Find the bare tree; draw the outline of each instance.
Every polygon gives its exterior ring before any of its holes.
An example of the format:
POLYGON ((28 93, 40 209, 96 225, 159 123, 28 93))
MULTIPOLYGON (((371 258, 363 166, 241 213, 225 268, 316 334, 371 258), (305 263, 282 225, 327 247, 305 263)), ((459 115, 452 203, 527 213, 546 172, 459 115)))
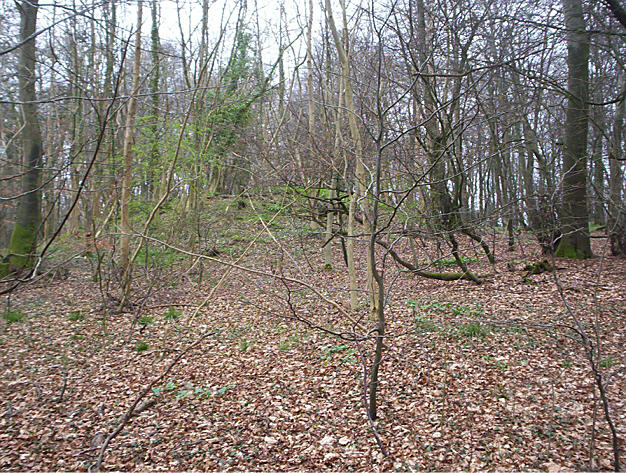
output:
POLYGON ((562 194, 563 199, 561 220, 563 236, 555 253, 558 256, 573 258, 587 258, 592 256, 589 236, 587 202, 587 145, 588 123, 588 91, 589 37, 586 28, 581 0, 563 0, 563 11, 567 30, 568 68, 568 96, 567 115, 564 134, 562 194))
POLYGON ((29 266, 32 262, 32 253, 36 248, 41 221, 41 197, 40 182, 42 159, 42 142, 38 112, 36 88, 36 44, 33 36, 36 31, 37 15, 39 5, 37 0, 28 0, 17 4, 20 14, 20 39, 21 43, 18 67, 19 89, 23 121, 21 136, 23 148, 22 176, 22 189, 21 198, 18 205, 17 214, 9 246, 9 254, 6 260, 0 267, 0 277, 6 276, 9 272, 29 266))

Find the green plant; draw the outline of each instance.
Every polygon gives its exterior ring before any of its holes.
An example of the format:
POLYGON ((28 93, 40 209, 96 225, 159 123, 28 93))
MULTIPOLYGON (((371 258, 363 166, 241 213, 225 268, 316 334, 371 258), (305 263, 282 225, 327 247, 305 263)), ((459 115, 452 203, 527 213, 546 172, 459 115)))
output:
POLYGON ((136 347, 136 352, 139 353, 148 350, 148 344, 145 342, 139 342, 136 347))
POLYGON ((494 396, 498 399, 503 399, 508 400, 509 396, 508 392, 507 391, 502 385, 498 385, 494 391, 493 392, 494 396))
POLYGON ((450 310, 455 314, 458 315, 482 315, 484 312, 484 310, 470 307, 468 306, 461 305, 459 306, 451 306, 450 310))
POLYGON ((72 310, 68 315, 68 319, 73 322, 80 321, 84 320, 84 314, 79 310, 72 310))
POLYGON ((2 317, 7 323, 11 323, 20 322, 27 316, 24 313, 19 310, 9 310, 2 313, 2 317))
POLYGON ((138 320, 139 323, 145 325, 153 323, 153 317, 145 315, 141 316, 140 316, 138 320))
POLYGON ((151 248, 141 248, 138 255, 138 260, 147 262, 152 265, 157 267, 170 266, 183 258, 178 252, 172 249, 168 248, 163 249, 150 247, 151 248))
POLYGON ((202 398, 207 398, 211 396, 212 395, 212 391, 210 389, 206 388, 197 387, 194 389, 194 393, 197 397, 202 398))
POLYGON ((349 348, 348 345, 343 344, 341 345, 332 345, 327 347, 323 349, 323 352, 320 358, 324 361, 330 361, 334 356, 334 354, 342 352, 343 356, 341 358, 341 363, 351 363, 355 361, 353 356, 356 352, 353 348, 349 348))
POLYGON ((188 381, 185 385, 185 389, 183 389, 179 390, 175 397, 176 399, 180 399, 194 394, 194 388, 193 383, 189 382, 188 381))
POLYGON ((239 351, 243 353, 244 352, 249 348, 251 344, 247 339, 243 338, 242 338, 239 343, 239 351))
POLYGON ((422 314, 416 314, 414 321, 417 332, 435 332, 439 330, 438 326, 437 326, 436 322, 424 317, 422 314))
POLYGON ((356 350, 351 348, 347 350, 346 350, 344 355, 341 359, 342 363, 353 363, 355 362, 354 355, 356 352, 356 350))
POLYGON ((506 362, 500 360, 496 360, 496 366, 500 369, 504 371, 508 369, 508 366, 506 362))
POLYGON ((613 365, 613 361, 611 357, 608 357, 599 361, 598 366, 602 368, 609 368, 613 365))
POLYGON ((235 386, 234 384, 231 384, 223 386, 217 391, 218 396, 219 395, 224 395, 227 391, 235 386))
POLYGON ((486 338, 489 334, 489 329, 481 324, 480 322, 474 321, 458 326, 457 328, 458 332, 463 336, 469 338, 486 338))
POLYGON ((164 316, 166 320, 175 320, 179 318, 182 314, 182 312, 174 307, 170 306, 166 312, 165 312, 164 316))
POLYGON ((288 351, 292 348, 291 347, 287 341, 281 341, 278 346, 279 350, 282 351, 288 351))

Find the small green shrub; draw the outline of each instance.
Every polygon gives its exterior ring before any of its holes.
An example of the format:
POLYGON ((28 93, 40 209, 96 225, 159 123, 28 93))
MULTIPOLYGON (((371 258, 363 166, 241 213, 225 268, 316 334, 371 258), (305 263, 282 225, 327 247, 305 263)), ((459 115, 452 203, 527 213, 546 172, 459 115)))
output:
POLYGON ((323 352, 320 358, 324 361, 330 361, 333 357, 335 353, 344 352, 344 358, 350 358, 354 353, 354 349, 350 349, 347 345, 343 344, 341 345, 332 345, 327 347, 323 349, 323 352))
POLYGON ((72 310, 68 315, 69 322, 70 321, 75 322, 84 320, 84 314, 79 310, 72 310))
POLYGON ((458 327, 457 328, 458 332, 463 336, 469 338, 486 338, 489 334, 489 329, 486 327, 480 324, 480 322, 475 321, 473 322, 469 322, 458 327))
POLYGON ((223 395, 229 390, 235 387, 235 385, 234 384, 230 384, 228 385, 222 386, 217 392, 218 395, 223 395))
POLYGON ((406 302, 408 306, 412 309, 416 309, 418 304, 419 303, 415 300, 411 299, 408 299, 404 302, 406 302))
POLYGON ((171 305, 165 313, 164 316, 166 320, 175 320, 179 318, 182 314, 182 311, 173 307, 171 305))
POLYGON ((451 306, 450 308, 451 312, 457 315, 482 315, 484 312, 484 310, 476 308, 469 307, 467 306, 461 305, 459 306, 451 306))
POLYGON ((439 329, 436 323, 420 314, 417 314, 414 319, 416 330, 419 332, 435 332, 439 330, 439 329))
POLYGON ((145 342, 139 342, 136 347, 136 352, 139 353, 148 350, 148 344, 145 342))
POLYGON ((244 352, 249 348, 251 344, 247 339, 244 338, 240 340, 239 345, 239 351, 243 353, 244 352))
POLYGON ((613 361, 611 357, 608 357, 604 359, 600 361, 599 360, 598 366, 602 368, 609 368, 613 365, 613 361))
POLYGON ((493 390, 492 391, 493 395, 498 399, 502 399, 507 400, 509 399, 509 394, 504 386, 500 385, 499 385, 493 390))
POLYGON ((7 323, 11 323, 20 322, 27 316, 19 310, 10 310, 2 313, 2 317, 7 323))
POLYGON ((141 316, 140 316, 138 320, 139 323, 145 325, 153 323, 153 317, 145 315, 141 316))

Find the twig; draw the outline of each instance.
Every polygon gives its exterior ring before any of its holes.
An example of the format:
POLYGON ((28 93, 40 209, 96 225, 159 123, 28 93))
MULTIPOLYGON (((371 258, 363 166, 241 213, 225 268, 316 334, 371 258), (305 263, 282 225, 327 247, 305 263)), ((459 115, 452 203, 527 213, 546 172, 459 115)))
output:
POLYGON ((57 397, 57 402, 59 403, 63 401, 63 397, 66 389, 67 383, 68 373, 66 370, 64 373, 63 383, 61 391, 58 398, 57 397))

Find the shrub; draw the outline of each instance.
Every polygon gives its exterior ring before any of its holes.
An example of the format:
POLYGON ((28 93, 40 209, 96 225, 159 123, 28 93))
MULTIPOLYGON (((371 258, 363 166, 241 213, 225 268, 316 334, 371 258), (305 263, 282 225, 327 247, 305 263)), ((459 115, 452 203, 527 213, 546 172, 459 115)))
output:
POLYGON ((179 309, 177 309, 174 307, 169 307, 167 311, 164 315, 166 320, 175 320, 179 318, 182 313, 179 309))
POLYGON ((469 322, 465 324, 458 327, 458 330, 461 335, 468 338, 486 338, 489 334, 489 329, 478 322, 474 321, 475 322, 469 322))
POLYGON ((151 316, 143 315, 144 316, 140 316, 138 320, 139 323, 145 325, 153 323, 153 319, 151 316))
POLYGON ((68 319, 73 322, 75 322, 84 320, 84 314, 79 310, 72 310, 68 315, 68 319))
POLYGON ((10 310, 2 313, 2 318, 8 323, 20 322, 26 317, 24 313, 23 313, 19 310, 10 310))

